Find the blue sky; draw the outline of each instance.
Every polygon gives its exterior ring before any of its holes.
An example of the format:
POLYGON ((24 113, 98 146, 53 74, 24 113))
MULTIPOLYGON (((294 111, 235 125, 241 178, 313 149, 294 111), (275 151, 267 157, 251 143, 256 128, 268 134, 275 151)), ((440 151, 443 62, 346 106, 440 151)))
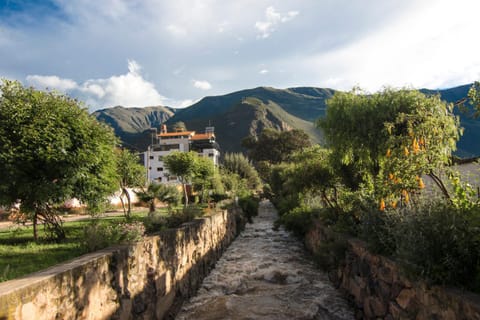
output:
POLYGON ((373 92, 387 85, 435 88, 445 88, 480 80, 480 43, 477 38, 480 27, 480 1, 470 0, 257 0, 171 0, 0 0, 0 77, 14 79, 41 89, 56 89, 85 101, 91 110, 117 105, 132 106, 163 105, 184 107, 207 95, 216 95, 258 86, 270 86, 281 88, 300 86, 328 87, 345 90, 358 86, 373 92))

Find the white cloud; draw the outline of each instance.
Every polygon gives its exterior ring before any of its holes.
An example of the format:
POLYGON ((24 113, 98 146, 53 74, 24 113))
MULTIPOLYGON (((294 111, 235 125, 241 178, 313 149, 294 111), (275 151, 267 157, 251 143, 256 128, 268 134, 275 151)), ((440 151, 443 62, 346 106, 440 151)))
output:
POLYGON ((166 28, 167 32, 168 30, 172 35, 177 36, 182 36, 182 37, 187 35, 187 30, 184 28, 180 26, 172 24, 168 25, 166 28))
POLYGON ((269 73, 269 70, 265 69, 263 69, 259 71, 259 74, 265 75, 265 74, 269 73))
POLYGON ((411 10, 390 21, 386 26, 343 46, 327 52, 319 53, 303 59, 304 72, 312 71, 320 75, 317 81, 318 85, 345 89, 358 85, 370 91, 376 91, 387 85, 397 87, 409 86, 417 88, 443 88, 468 83, 480 78, 480 44, 473 40, 478 27, 477 13, 480 8, 480 4, 474 5, 466 0, 459 0, 458 5, 452 6, 450 2, 445 0, 439 0, 426 3, 420 2, 411 10), (460 19, 452 19, 452 17, 463 17, 460 19))
POLYGON ((207 81, 194 80, 193 82, 193 86, 196 88, 203 90, 208 90, 212 88, 211 84, 207 81))
POLYGON ((55 89, 63 92, 74 89, 78 86, 76 82, 70 79, 63 79, 56 76, 28 75, 26 78, 27 82, 31 85, 41 89, 55 89))
POLYGON ((159 94, 155 88, 154 84, 144 79, 141 73, 141 67, 135 60, 128 60, 128 73, 121 75, 117 75, 104 79, 90 79, 81 84, 69 79, 62 79, 56 76, 43 76, 33 75, 27 76, 27 81, 40 89, 44 89, 45 87, 57 89, 66 93, 72 93, 80 96, 87 104, 95 108, 102 107, 109 107, 119 105, 131 107, 141 107, 151 105, 163 105, 166 98, 159 94))
POLYGON ((255 28, 261 33, 256 37, 261 38, 268 38, 273 31, 275 31, 276 27, 278 24, 287 22, 291 20, 296 17, 300 13, 297 11, 290 11, 285 14, 280 14, 282 13, 277 12, 273 6, 269 6, 265 12, 265 21, 257 21, 255 24, 255 28))

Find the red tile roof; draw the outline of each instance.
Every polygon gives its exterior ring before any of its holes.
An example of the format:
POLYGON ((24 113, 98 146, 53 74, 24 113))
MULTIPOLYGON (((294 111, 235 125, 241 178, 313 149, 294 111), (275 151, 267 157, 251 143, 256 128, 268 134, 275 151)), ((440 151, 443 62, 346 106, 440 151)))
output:
POLYGON ((162 133, 157 136, 161 137, 165 137, 180 136, 189 136, 193 134, 194 136, 195 132, 196 131, 184 131, 180 132, 174 132, 162 133))
POLYGON ((191 140, 208 140, 213 137, 215 137, 216 136, 212 133, 202 133, 200 134, 196 134, 191 137, 191 140))

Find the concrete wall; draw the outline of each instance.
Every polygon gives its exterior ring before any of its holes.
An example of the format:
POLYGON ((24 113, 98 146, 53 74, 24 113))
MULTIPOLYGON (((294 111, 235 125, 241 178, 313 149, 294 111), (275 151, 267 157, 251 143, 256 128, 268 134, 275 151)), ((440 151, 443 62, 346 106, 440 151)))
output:
MULTIPOLYGON (((402 274, 398 266, 393 261, 382 256, 373 254, 368 251, 365 243, 356 239, 347 239, 347 251, 344 261, 334 270, 330 274, 335 284, 351 298, 357 309, 357 318, 368 319, 480 319, 480 296, 459 290, 437 286, 429 286, 423 282, 417 282, 411 281, 402 274)), ((307 234, 305 240, 308 249, 314 253, 318 253, 327 244, 335 241, 336 235, 317 221, 311 228, 307 234)))
POLYGON ((149 237, 133 245, 114 247, 86 255, 71 261, 22 278, 0 283, 0 320, 11 319, 161 319, 171 317, 181 305, 182 301, 195 293, 201 282, 236 235, 237 230, 236 214, 227 211, 190 222, 177 229, 171 229, 149 237))

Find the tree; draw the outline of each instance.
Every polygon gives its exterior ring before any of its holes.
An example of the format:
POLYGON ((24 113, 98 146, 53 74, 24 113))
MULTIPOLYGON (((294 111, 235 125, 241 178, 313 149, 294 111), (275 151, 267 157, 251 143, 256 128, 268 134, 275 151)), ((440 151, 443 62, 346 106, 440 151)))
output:
POLYGON ((288 131, 279 131, 272 129, 264 129, 258 137, 252 136, 246 137, 242 142, 242 146, 248 149, 248 157, 256 162, 265 161, 269 162, 271 164, 275 164, 284 161, 293 153, 311 145, 309 137, 304 131, 295 129, 288 131))
POLYGON ((194 178, 193 180, 194 184, 201 194, 201 201, 204 202, 205 198, 205 192, 212 187, 214 172, 215 172, 214 167, 213 161, 207 158, 197 156, 195 166, 194 178))
POLYGON ((175 132, 180 132, 187 131, 187 128, 184 122, 180 121, 176 122, 172 125, 172 130, 175 132))
POLYGON ((37 222, 41 219, 54 238, 60 240, 65 237, 59 218, 54 209, 54 205, 62 203, 66 200, 75 197, 86 203, 92 208, 97 207, 105 201, 105 197, 116 189, 118 179, 116 172, 114 149, 116 139, 112 129, 100 123, 77 101, 66 96, 51 92, 44 92, 22 86, 19 82, 3 80, 0 86, 0 169, 2 176, 0 183, 0 203, 7 205, 20 201, 22 211, 31 214, 34 228, 34 238, 38 239, 37 222))
POLYGON ((460 111, 461 111, 476 118, 480 116, 480 81, 475 81, 470 88, 466 97, 456 102, 455 105, 459 107, 460 111))
POLYGON ((119 182, 121 190, 120 200, 121 200, 125 216, 129 219, 131 212, 131 200, 129 192, 127 188, 141 187, 145 185, 145 180, 146 176, 145 167, 138 162, 139 159, 138 156, 132 153, 126 149, 116 149, 117 173, 119 178, 119 182), (127 205, 126 207, 123 198, 125 196, 127 200, 127 205))
POLYGON ((162 202, 167 203, 170 209, 172 204, 178 203, 180 196, 178 191, 176 187, 171 185, 162 184, 154 183, 150 183, 147 188, 142 190, 143 191, 135 192, 141 201, 146 202, 149 206, 149 214, 155 213, 155 198, 162 202))
POLYGON ((452 114, 453 106, 442 101, 439 96, 427 96, 415 90, 400 90, 386 89, 379 93, 367 95, 355 90, 347 93, 338 92, 326 102, 328 107, 325 118, 319 120, 318 124, 323 130, 328 144, 332 151, 331 158, 337 173, 342 177, 343 183, 353 190, 370 190, 374 197, 385 198, 380 206, 385 207, 384 202, 392 203, 394 207, 399 200, 408 203, 409 194, 423 187, 422 174, 429 174, 448 199, 448 192, 437 174, 438 170, 448 164, 461 133, 458 118, 452 114))
POLYGON ((164 162, 166 167, 171 174, 177 177, 182 185, 184 196, 184 202, 185 208, 188 204, 188 195, 186 185, 190 183, 195 175, 197 166, 196 165, 196 160, 199 156, 194 152, 181 152, 177 151, 170 154, 164 157, 164 162))
POLYGON ((242 179, 245 179, 250 189, 256 189, 260 186, 261 182, 258 173, 247 157, 246 157, 241 153, 226 153, 222 164, 223 168, 224 168, 230 172, 238 174, 242 179))

